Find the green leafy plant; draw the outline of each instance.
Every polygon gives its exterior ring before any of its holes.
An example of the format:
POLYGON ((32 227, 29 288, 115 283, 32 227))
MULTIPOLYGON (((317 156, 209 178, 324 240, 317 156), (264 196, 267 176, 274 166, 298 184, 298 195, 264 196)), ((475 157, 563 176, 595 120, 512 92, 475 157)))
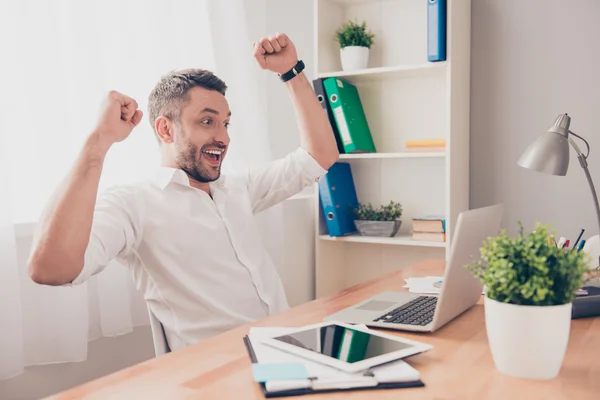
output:
POLYGON ((390 221, 399 220, 402 214, 402 208, 401 204, 392 201, 387 205, 381 205, 378 209, 374 209, 371 203, 365 204, 359 204, 357 208, 354 209, 354 216, 356 220, 383 221, 390 221))
POLYGON ((536 223, 534 232, 524 233, 523 223, 519 222, 519 236, 510 238, 504 229, 497 237, 488 238, 480 249, 481 259, 465 267, 488 287, 487 296, 491 299, 501 302, 519 305, 533 305, 537 306, 566 304, 573 301, 576 291, 583 284, 585 271, 588 267, 587 254, 581 251, 559 249, 553 240, 554 232, 550 232, 550 226, 536 223))
POLYGON ((341 48, 349 46, 360 46, 370 48, 374 41, 374 34, 367 30, 366 21, 359 24, 355 21, 348 21, 339 27, 335 34, 335 39, 339 44, 341 48))

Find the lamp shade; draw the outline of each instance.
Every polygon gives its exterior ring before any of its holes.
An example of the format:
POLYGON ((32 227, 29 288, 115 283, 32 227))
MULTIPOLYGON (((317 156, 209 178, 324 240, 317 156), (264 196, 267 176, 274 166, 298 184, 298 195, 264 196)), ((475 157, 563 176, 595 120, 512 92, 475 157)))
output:
POLYGON ((550 129, 541 135, 527 148, 518 161, 518 165, 525 168, 548 174, 564 176, 567 172, 569 163, 569 143, 568 139, 570 118, 567 114, 561 114, 550 129))

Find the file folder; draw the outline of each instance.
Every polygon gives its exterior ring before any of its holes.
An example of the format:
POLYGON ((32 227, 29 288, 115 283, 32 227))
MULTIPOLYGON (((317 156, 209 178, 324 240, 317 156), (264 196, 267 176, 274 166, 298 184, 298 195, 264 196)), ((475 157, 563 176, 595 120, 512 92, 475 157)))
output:
POLYGON ((346 153, 361 153, 376 152, 376 150, 357 87, 351 83, 338 78, 332 77, 324 80, 323 85, 328 97, 328 101, 334 116, 343 147, 346 153))
POLYGON ((338 149, 338 154, 344 154, 345 152, 339 133, 332 110, 327 99, 328 97, 325 90, 323 83, 324 78, 319 78, 314 80, 313 81, 313 87, 318 100, 327 115, 335 137, 338 149))
POLYGON ((428 61, 434 62, 446 60, 446 0, 427 0, 427 35, 428 61))
POLYGON ((358 201, 351 170, 350 164, 341 162, 338 162, 331 166, 326 174, 319 182, 319 189, 320 199, 328 231, 330 236, 342 236, 356 232, 357 230, 354 224, 354 211, 358 206, 358 201))

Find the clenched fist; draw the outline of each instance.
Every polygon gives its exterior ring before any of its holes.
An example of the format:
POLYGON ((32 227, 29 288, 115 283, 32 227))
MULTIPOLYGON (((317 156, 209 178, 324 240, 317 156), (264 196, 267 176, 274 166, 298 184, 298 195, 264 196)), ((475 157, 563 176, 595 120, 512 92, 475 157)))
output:
POLYGON ((135 100, 119 92, 114 91, 110 91, 104 103, 102 111, 95 131, 101 136, 104 141, 111 143, 119 142, 127 138, 135 126, 139 124, 142 119, 142 111, 138 109, 138 105, 135 100))
POLYGON ((253 47, 254 51, 253 54, 259 65, 263 69, 269 70, 279 74, 284 74, 296 65, 298 58, 295 46, 289 38, 284 33, 277 33, 276 35, 263 38, 259 41, 254 43, 253 47))

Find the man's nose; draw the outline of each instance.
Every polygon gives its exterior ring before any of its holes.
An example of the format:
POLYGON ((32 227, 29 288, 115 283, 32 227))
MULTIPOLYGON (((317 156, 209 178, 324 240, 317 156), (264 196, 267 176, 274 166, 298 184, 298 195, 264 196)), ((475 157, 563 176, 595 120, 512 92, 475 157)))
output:
POLYGON ((227 128, 223 126, 218 129, 214 139, 218 142, 225 144, 229 143, 229 137, 228 133, 227 128))

